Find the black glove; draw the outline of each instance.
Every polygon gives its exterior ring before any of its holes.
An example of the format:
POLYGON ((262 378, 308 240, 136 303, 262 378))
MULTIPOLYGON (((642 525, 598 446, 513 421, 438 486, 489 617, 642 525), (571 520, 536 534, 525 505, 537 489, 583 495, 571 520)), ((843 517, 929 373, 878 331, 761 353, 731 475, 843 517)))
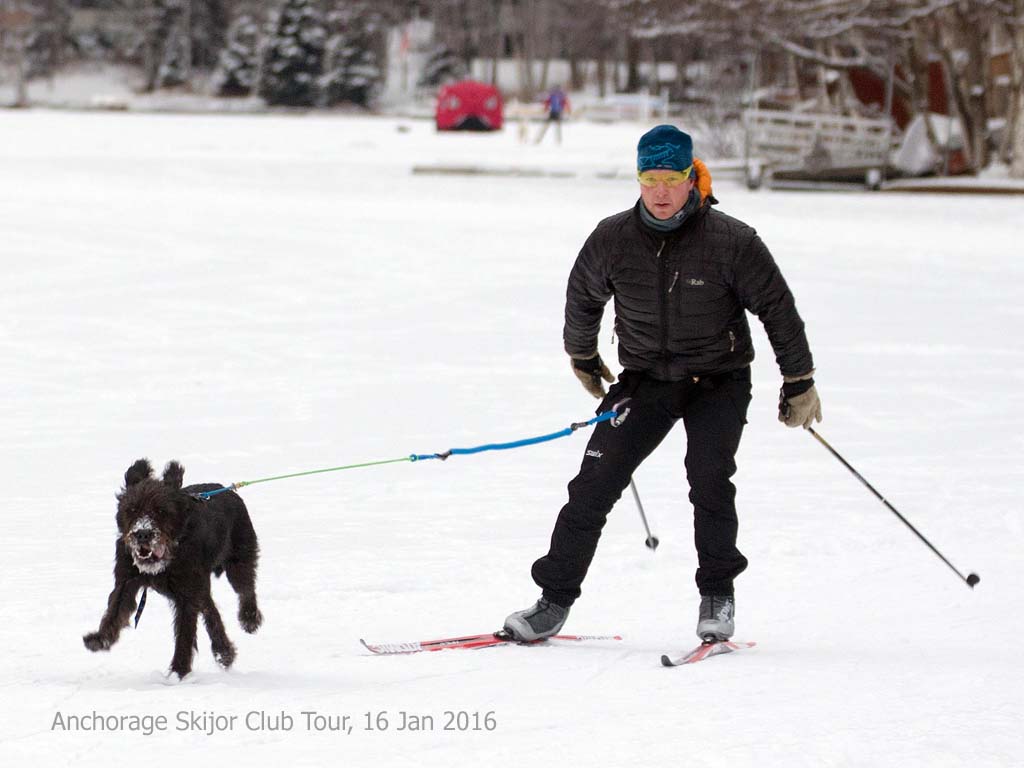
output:
POLYGON ((615 377, 601 359, 598 353, 587 359, 571 358, 571 366, 574 373, 587 391, 597 399, 603 398, 606 393, 601 379, 610 383, 615 382, 615 377))

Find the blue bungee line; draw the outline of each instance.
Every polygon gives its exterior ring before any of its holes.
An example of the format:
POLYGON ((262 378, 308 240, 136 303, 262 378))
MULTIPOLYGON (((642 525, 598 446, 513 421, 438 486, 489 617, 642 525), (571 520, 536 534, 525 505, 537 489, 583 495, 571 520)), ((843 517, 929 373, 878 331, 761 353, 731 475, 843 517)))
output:
POLYGON ((248 481, 240 481, 223 488, 195 493, 194 496, 206 500, 213 496, 229 491, 233 491, 248 485, 295 477, 400 462, 414 462, 434 459, 445 460, 454 455, 469 455, 489 451, 512 449, 545 442, 567 436, 580 429, 614 419, 618 414, 614 411, 606 411, 584 422, 574 423, 560 431, 536 437, 503 443, 492 443, 469 448, 454 448, 442 453, 424 454, 414 454, 396 459, 368 462, 288 474, 248 481))
POLYGON ((563 430, 549 434, 505 443, 497 443, 487 444, 470 448, 454 448, 442 453, 413 455, 409 459, 416 461, 435 459, 445 460, 454 455, 469 455, 487 451, 512 449, 545 442, 571 435, 576 430, 610 420, 617 415, 615 411, 607 411, 585 422, 574 423, 563 430))

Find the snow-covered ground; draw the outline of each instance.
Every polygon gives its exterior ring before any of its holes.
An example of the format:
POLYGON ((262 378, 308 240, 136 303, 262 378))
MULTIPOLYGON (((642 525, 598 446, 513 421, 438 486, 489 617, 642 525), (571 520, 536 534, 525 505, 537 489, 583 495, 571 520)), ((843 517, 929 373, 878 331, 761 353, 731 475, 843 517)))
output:
MULTIPOLYGON (((0 519, 0 763, 7 765, 191 764, 410 766, 471 765, 1012 766, 1021 764, 1024 669, 1014 642, 1024 633, 1021 490, 1024 484, 1023 203, 1019 198, 749 192, 736 184, 716 183, 722 209, 754 224, 776 255, 796 295, 815 354, 825 419, 819 430, 963 571, 977 570, 983 580, 973 593, 810 436, 776 423, 778 371, 759 325, 750 421, 737 461, 742 546, 752 565, 738 583, 738 639, 759 641, 758 648, 686 668, 662 669, 659 654, 693 647, 697 602, 681 428, 638 471, 636 481, 661 546, 650 553, 631 498, 616 507, 567 632, 623 634, 622 642, 374 657, 357 640, 398 641, 491 630, 538 595, 528 568, 545 546, 587 434, 515 451, 318 475, 242 488, 262 543, 259 592, 267 623, 255 637, 240 631, 229 585, 218 579, 214 591, 240 654, 230 673, 216 667, 202 632, 193 676, 173 686, 162 677, 171 656, 170 610, 158 595, 109 655, 86 652, 80 635, 96 627, 111 585, 115 493, 134 458, 183 462, 187 481, 236 481, 542 434, 589 416, 594 406, 569 371, 560 345, 564 280, 580 245, 598 219, 633 204, 634 182, 597 178, 601 168, 629 168, 641 126, 567 126, 564 147, 520 145, 515 135, 436 135, 429 124, 384 119, 61 114, 0 112, 0 425, 5 501, 0 519), (413 165, 458 162, 573 169, 569 179, 413 175, 413 165), (54 728, 56 716, 164 716, 166 732, 66 732, 54 728), (308 730, 305 712, 350 717, 351 734, 308 730), (434 717, 432 729, 399 731, 403 714, 434 717), (469 713, 459 722, 481 730, 444 730, 450 712, 469 713), (207 734, 203 717, 234 728, 207 734)), ((616 358, 608 330, 600 338, 605 359, 616 358)))

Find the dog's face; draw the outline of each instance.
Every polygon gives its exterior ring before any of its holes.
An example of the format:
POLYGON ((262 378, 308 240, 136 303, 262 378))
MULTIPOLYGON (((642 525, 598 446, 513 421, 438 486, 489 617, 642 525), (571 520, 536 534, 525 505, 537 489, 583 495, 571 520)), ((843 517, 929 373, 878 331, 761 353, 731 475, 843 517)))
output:
POLYGON ((146 459, 139 459, 125 473, 125 487, 118 495, 117 525, 124 544, 140 572, 153 575, 164 571, 172 561, 178 540, 184 531, 189 511, 189 499, 181 490, 184 469, 176 462, 170 462, 165 469, 162 480, 154 479, 152 467, 146 459))

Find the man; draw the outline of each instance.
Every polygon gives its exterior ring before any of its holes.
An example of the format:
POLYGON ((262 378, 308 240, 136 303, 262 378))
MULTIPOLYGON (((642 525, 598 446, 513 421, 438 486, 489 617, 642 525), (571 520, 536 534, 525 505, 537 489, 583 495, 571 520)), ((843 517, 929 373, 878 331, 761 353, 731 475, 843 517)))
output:
POLYGON ((703 641, 726 640, 734 634, 734 580, 748 565, 738 548, 735 488, 730 480, 751 394, 750 362, 755 358, 745 311, 756 314, 765 327, 783 377, 778 419, 793 428, 821 420, 820 402, 813 381, 813 361, 792 294, 770 254, 752 228, 713 209, 709 173, 693 155, 691 137, 670 125, 659 125, 642 136, 637 147, 640 199, 633 208, 603 220, 586 241, 569 276, 563 340, 574 372, 590 395, 603 399, 598 412, 615 410, 617 418, 597 425, 552 534, 549 553, 535 562, 531 572, 543 595, 533 607, 508 616, 504 629, 524 642, 551 636, 561 629, 589 568, 606 518, 640 463, 653 451, 680 418, 687 433, 686 470, 690 488, 698 563, 695 580, 701 597, 697 633, 703 641), (625 370, 606 396, 602 382, 616 380, 598 354, 597 340, 604 307, 614 297, 620 362, 625 370))

